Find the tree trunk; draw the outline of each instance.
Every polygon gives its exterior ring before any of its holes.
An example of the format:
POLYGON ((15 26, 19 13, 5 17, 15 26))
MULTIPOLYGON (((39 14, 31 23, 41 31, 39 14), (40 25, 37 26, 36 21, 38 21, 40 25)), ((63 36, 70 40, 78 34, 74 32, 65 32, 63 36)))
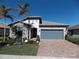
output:
POLYGON ((6 19, 4 19, 4 41, 5 43, 6 35, 6 19))

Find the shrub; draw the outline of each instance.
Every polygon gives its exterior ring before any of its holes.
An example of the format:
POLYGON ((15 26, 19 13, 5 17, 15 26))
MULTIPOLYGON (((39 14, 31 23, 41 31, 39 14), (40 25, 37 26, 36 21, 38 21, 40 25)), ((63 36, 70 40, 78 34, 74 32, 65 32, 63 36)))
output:
POLYGON ((0 42, 0 47, 2 47, 8 44, 5 42, 0 42))
POLYGON ((3 41, 4 37, 0 37, 0 41, 3 41))
POLYGON ((40 37, 37 35, 36 41, 39 41, 40 43, 40 37))
POLYGON ((9 39, 6 41, 9 45, 13 45, 15 41, 13 40, 15 39, 9 39))
POLYGON ((79 45, 79 38, 75 38, 67 35, 66 34, 65 39, 75 44, 79 45))
POLYGON ((7 38, 4 42, 3 40, 1 44, 5 45, 10 44, 8 45, 13 45, 14 41, 13 39, 7 38))

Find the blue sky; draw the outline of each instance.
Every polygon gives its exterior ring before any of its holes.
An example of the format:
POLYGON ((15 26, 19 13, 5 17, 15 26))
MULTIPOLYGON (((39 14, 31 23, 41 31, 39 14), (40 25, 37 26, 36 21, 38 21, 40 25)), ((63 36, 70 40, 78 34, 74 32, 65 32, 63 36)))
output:
MULTIPOLYGON (((26 1, 30 2, 30 7, 27 8, 31 11, 31 14, 24 15, 27 16, 42 16, 43 19, 49 21, 63 23, 73 25, 79 24, 79 0, 19 0, 21 4, 22 3, 24 2, 22 1, 26 1)), ((0 3, 0 5, 4 4, 4 5, 12 7, 17 7, 16 4, 15 0, 3 0, 5 1, 2 0, 0 3)), ((22 18, 17 16, 17 12, 10 12, 14 15, 16 15, 16 19, 19 19, 22 18)), ((10 19, 9 21, 8 19, 7 23, 11 23, 10 19)), ((0 22, 3 22, 3 20, 0 20, 0 22)))

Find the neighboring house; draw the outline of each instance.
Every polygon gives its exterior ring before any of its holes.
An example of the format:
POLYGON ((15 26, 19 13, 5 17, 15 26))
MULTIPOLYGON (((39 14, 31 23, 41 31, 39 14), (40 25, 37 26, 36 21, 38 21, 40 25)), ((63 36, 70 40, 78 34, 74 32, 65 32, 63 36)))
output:
POLYGON ((4 27, 6 27, 6 36, 10 35, 9 34, 9 27, 8 26, 1 23, 0 24, 0 37, 3 37, 4 35, 4 27))
MULTIPOLYGON (((21 37, 27 37, 28 38, 28 35, 30 39, 31 38, 33 38, 37 36, 37 35, 42 39, 49 39, 54 40, 55 39, 59 40, 62 39, 60 40, 65 39, 65 35, 67 34, 67 29, 68 25, 66 24, 58 23, 54 22, 44 21, 41 17, 37 16, 30 16, 20 21, 14 22, 16 23, 9 24, 9 26, 13 27, 13 26, 17 27, 17 29, 22 31, 22 35, 24 35, 21 37), (28 34, 28 29, 29 31, 29 35, 28 34)), ((12 30, 10 33, 10 36, 12 36, 12 30)))
POLYGON ((69 31, 70 36, 79 37, 79 25, 74 25, 76 26, 72 26, 68 28, 68 33, 69 31))

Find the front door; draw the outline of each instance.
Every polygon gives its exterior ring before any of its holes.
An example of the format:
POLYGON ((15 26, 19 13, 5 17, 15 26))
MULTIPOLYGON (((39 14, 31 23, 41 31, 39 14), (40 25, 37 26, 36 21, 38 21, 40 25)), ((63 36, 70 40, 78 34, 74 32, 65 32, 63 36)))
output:
POLYGON ((31 38, 35 38, 37 35, 37 29, 36 28, 32 28, 31 31, 31 38))

